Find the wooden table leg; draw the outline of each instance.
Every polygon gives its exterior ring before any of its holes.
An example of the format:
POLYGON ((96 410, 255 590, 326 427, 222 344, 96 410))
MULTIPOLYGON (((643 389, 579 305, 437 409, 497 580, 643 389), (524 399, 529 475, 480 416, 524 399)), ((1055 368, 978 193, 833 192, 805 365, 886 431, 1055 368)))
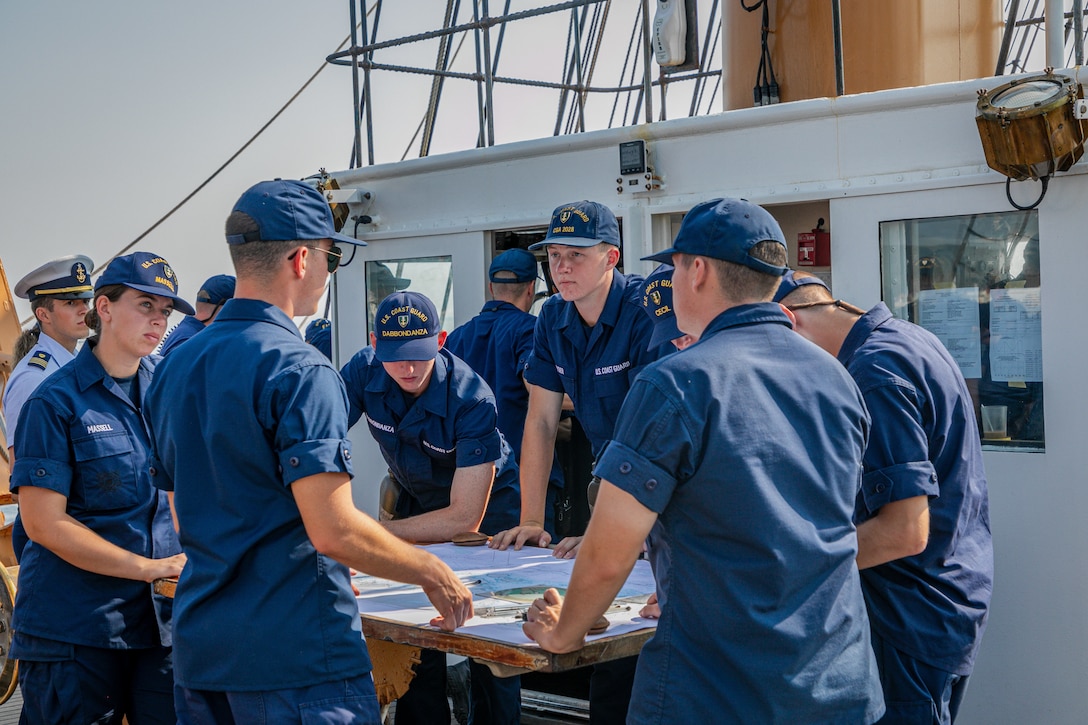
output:
POLYGON ((379 705, 384 708, 406 692, 415 674, 413 668, 420 663, 420 648, 377 639, 367 639, 367 647, 373 667, 373 674, 379 705))

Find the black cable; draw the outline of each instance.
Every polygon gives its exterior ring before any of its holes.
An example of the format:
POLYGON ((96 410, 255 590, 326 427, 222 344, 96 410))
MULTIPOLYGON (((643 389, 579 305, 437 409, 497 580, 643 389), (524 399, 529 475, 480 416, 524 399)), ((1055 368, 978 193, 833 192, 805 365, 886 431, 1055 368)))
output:
MULTIPOLYGON (((311 76, 269 120, 220 166, 206 179, 187 195, 163 216, 131 242, 92 271, 92 275, 99 273, 114 259, 130 250, 175 213, 219 175, 223 171, 263 133, 288 108, 329 64, 323 63, 311 76)), ((350 36, 338 46, 337 52, 350 42, 350 36)))
POLYGON ((766 0, 762 0, 752 5, 747 5, 744 0, 740 0, 741 8, 748 12, 762 9, 761 32, 761 54, 756 76, 756 82, 753 88, 753 101, 755 106, 769 105, 778 103, 780 99, 778 86, 773 68, 773 63, 769 47, 769 35, 770 29, 769 4, 766 0))
POLYGON ((1009 202, 1015 209, 1022 211, 1028 211, 1037 208, 1047 193, 1050 175, 1040 178, 1041 189, 1041 193, 1034 203, 1028 206, 1021 206, 1014 201, 1011 194, 1011 186, 1012 178, 1008 177, 1006 181, 1006 195, 1009 202))

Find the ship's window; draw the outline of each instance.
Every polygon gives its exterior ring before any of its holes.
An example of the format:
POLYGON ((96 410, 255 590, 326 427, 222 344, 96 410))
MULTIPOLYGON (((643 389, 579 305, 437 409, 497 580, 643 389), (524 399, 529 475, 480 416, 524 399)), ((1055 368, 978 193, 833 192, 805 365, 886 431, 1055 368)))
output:
POLYGON ((896 316, 922 325, 939 337, 961 368, 970 390, 985 448, 1042 450, 1044 446, 1040 255, 1037 211, 1021 211, 883 222, 880 226, 882 289, 883 299, 896 316))
POLYGON ((452 258, 446 255, 440 256, 368 261, 365 266, 368 310, 367 321, 368 340, 374 324, 374 316, 378 306, 385 297, 397 291, 408 290, 426 295, 434 304, 439 313, 442 330, 453 330, 454 316, 454 298, 452 292, 452 258))

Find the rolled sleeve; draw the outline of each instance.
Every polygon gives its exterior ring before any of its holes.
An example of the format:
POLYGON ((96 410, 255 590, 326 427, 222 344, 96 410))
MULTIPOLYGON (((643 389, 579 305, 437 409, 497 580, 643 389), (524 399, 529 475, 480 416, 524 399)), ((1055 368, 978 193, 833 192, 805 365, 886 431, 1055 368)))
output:
POLYGON ((10 490, 14 492, 21 486, 28 485, 44 488, 69 496, 74 472, 71 452, 69 446, 68 412, 62 407, 51 404, 36 395, 32 395, 22 409, 20 415, 20 436, 15 442, 15 463, 11 475, 10 490))
POLYGON ((352 473, 350 447, 347 438, 347 396, 343 382, 335 369, 325 364, 305 364, 285 371, 273 381, 264 406, 264 418, 275 432, 274 448, 280 465, 283 483, 287 485, 301 478, 321 473, 352 473))
POLYGON ((456 464, 458 468, 467 467, 496 461, 502 456, 501 445, 501 439, 496 429, 490 434, 481 438, 467 438, 458 440, 456 447, 456 464))
POLYGON ((923 411, 927 405, 922 391, 902 376, 889 373, 881 369, 876 380, 866 379, 877 375, 870 370, 867 375, 859 375, 862 393, 873 423, 863 457, 864 471, 862 482, 862 498, 870 516, 888 503, 923 495, 936 497, 939 493, 938 480, 934 467, 929 459, 929 441, 923 421, 923 411))
POLYGON ((302 478, 323 473, 346 473, 350 478, 353 474, 349 441, 341 439, 324 439, 303 441, 278 452, 278 457, 284 484, 288 485, 302 478))
POLYGON ((13 493, 23 486, 32 486, 51 490, 68 497, 70 492, 73 475, 73 469, 68 463, 44 458, 17 458, 12 474, 10 489, 13 493))
POLYGON ((676 487, 676 478, 631 448, 614 440, 606 448, 594 471, 596 475, 634 496, 642 505, 658 514, 662 513, 670 500, 676 487))
POLYGON ((924 495, 936 498, 939 494, 938 476, 931 462, 927 461, 904 463, 865 473, 862 479, 862 495, 866 508, 871 515, 888 503, 924 495))
POLYGON ((595 469, 595 474, 631 494, 643 505, 658 514, 662 513, 682 480, 691 475, 697 453, 690 431, 678 406, 661 387, 641 376, 632 387, 619 413, 613 439, 604 450, 595 469))
POLYGON ((489 396, 479 400, 458 412, 454 431, 457 467, 466 467, 495 461, 502 457, 502 439, 497 426, 497 409, 493 398, 489 396))

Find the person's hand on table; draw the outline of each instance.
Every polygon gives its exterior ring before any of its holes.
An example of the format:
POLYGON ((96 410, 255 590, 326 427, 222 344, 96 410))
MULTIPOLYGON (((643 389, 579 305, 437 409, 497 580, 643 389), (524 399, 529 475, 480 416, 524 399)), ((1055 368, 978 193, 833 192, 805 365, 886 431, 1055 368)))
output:
POLYGON ((661 615, 661 610, 656 593, 652 593, 648 599, 646 604, 640 609, 639 614, 640 617, 652 619, 659 619, 661 615))
POLYGON ((523 632, 531 639, 537 642, 542 649, 555 653, 563 653, 573 651, 580 648, 584 645, 584 635, 574 640, 563 641, 557 634, 557 626, 559 621, 562 605, 562 597, 555 588, 548 588, 542 598, 535 599, 526 612, 526 622, 523 626, 523 632))
POLYGON ((488 544, 490 548, 505 550, 512 545, 515 550, 520 550, 526 545, 530 546, 547 547, 551 540, 551 535, 547 533, 540 524, 530 521, 516 527, 498 533, 493 536, 488 544))
POLYGON ((573 536, 562 539, 555 547, 553 557, 563 559, 570 559, 575 558, 583 538, 582 536, 573 536))
POLYGON ((438 581, 433 585, 423 587, 424 592, 433 606, 438 610, 439 616, 430 620, 430 624, 446 631, 453 631, 462 625, 473 616, 472 594, 461 580, 447 567, 442 566, 443 571, 438 581))

